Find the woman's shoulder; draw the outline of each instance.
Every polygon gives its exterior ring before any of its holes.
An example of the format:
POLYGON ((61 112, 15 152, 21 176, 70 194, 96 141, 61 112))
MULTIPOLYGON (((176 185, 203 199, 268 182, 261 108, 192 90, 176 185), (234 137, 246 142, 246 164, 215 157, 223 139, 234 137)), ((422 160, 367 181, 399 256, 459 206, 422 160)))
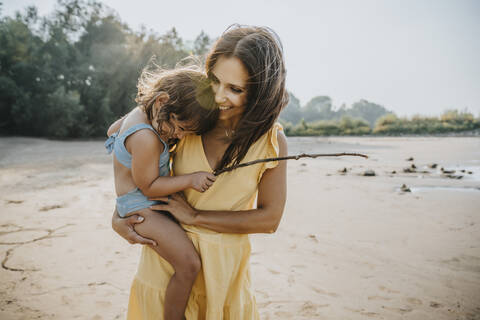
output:
POLYGON ((259 148, 266 148, 271 147, 278 148, 279 139, 282 139, 282 141, 286 141, 285 135, 283 133, 283 127, 280 123, 276 122, 264 135, 259 138, 257 142, 252 145, 252 147, 259 148))
MULTIPOLYGON (((256 142, 252 145, 247 154, 247 155, 242 162, 254 161, 259 159, 276 158, 287 154, 287 140, 285 135, 283 132, 283 128, 281 124, 277 122, 256 142)), ((259 182, 265 170, 274 168, 278 165, 278 161, 268 161, 270 162, 265 162, 258 166, 257 183, 259 182)))
POLYGON ((262 136, 250 147, 245 160, 243 161, 249 161, 256 160, 262 158, 270 158, 279 156, 280 148, 286 147, 286 138, 283 132, 283 128, 280 123, 276 123, 262 136))
POLYGON ((287 143, 287 138, 283 130, 283 128, 282 126, 282 130, 278 131, 277 133, 277 137, 278 143, 280 150, 285 150, 286 152, 288 144, 287 143))

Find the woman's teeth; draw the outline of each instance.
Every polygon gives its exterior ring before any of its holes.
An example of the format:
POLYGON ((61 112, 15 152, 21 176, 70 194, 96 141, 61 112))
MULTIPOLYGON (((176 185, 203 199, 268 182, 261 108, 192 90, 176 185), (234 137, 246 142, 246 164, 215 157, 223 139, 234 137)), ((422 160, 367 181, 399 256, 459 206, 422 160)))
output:
POLYGON ((223 106, 219 106, 219 109, 223 111, 231 109, 233 107, 223 106))

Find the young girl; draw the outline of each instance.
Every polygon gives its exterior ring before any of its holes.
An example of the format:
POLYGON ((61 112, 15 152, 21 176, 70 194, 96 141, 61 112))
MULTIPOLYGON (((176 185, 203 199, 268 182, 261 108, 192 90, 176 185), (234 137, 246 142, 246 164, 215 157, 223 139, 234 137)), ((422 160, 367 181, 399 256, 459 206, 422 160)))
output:
POLYGON ((152 248, 167 261, 171 264, 175 271, 169 282, 165 296, 164 319, 183 319, 186 306, 192 286, 201 266, 199 257, 193 245, 180 225, 164 214, 147 209, 157 202, 148 200, 149 197, 167 196, 186 189, 191 188, 199 192, 206 192, 216 179, 212 173, 198 172, 177 176, 170 176, 169 161, 169 146, 177 140, 190 133, 202 134, 210 129, 216 122, 214 98, 206 76, 200 72, 187 68, 165 71, 159 71, 152 73, 145 70, 140 78, 136 102, 140 105, 111 126, 108 133, 109 137, 105 145, 110 152, 114 152, 114 167, 115 187, 117 195, 116 205, 119 216, 124 217, 132 212, 140 210, 144 212, 145 222, 135 227, 137 233, 156 242, 152 248))

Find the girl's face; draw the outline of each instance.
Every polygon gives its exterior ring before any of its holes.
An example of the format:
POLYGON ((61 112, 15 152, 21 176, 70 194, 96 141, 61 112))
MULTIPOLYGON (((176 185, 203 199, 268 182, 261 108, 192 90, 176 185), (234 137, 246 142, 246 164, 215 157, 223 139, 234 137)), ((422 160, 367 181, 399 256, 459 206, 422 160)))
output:
POLYGON ((195 132, 188 129, 189 125, 188 121, 180 121, 175 114, 171 113, 169 122, 172 126, 174 130, 171 138, 177 139, 181 139, 185 136, 190 134, 194 134, 195 132))
POLYGON ((232 120, 236 121, 240 120, 245 109, 247 94, 246 87, 249 76, 247 71, 243 64, 238 58, 221 56, 215 64, 211 72, 212 88, 215 94, 215 100, 219 107, 219 120, 232 120))
POLYGON ((172 113, 169 120, 162 123, 162 127, 160 131, 158 128, 158 124, 155 120, 155 124, 152 120, 152 126, 159 132, 164 132, 161 134, 166 136, 162 136, 162 140, 164 138, 167 140, 182 139, 184 136, 195 133, 195 132, 188 129, 190 124, 188 121, 180 121, 175 114, 172 113))

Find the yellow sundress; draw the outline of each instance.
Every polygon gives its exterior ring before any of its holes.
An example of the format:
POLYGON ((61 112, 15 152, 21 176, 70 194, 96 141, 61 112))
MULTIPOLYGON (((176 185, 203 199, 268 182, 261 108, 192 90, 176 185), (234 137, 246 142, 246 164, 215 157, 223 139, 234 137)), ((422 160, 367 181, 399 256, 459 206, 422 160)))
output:
MULTIPOLYGON (((250 282, 249 259, 251 250, 248 235, 238 234, 220 233, 200 227, 183 225, 201 258, 202 268, 193 286, 185 314, 187 320, 245 320, 260 319, 250 282)), ((264 171, 277 165, 275 162, 257 164, 220 175, 210 189, 202 194, 190 188, 184 192, 189 204, 200 210, 246 210, 254 208, 258 184, 264 171)), ((163 319, 163 304, 165 291, 173 270, 170 264, 147 246, 143 246, 139 267, 131 287, 127 319, 132 320, 156 320, 163 319)), ((189 135, 179 142, 174 160, 174 175, 180 175, 198 171, 212 171, 206 158, 200 136, 189 135)), ((242 162, 278 156, 277 132, 283 128, 278 123, 251 146, 242 162)))

